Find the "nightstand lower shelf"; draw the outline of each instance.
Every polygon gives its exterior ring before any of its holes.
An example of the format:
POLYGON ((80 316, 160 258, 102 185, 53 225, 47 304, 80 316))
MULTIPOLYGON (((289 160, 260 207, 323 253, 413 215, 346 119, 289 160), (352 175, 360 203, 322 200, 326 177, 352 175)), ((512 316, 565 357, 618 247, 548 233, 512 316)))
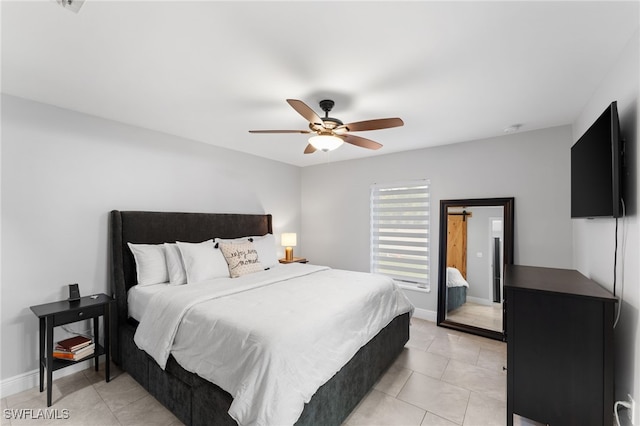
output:
MULTIPOLYGON (((98 350, 96 354, 90 355, 83 358, 79 360, 74 360, 58 358, 53 357, 52 359, 53 361, 51 369, 53 372, 58 370, 83 361, 92 360, 100 356, 105 354, 105 350, 101 345, 97 345, 98 350)), ((47 361, 46 357, 42 362, 42 365, 45 369, 47 366, 47 361)))

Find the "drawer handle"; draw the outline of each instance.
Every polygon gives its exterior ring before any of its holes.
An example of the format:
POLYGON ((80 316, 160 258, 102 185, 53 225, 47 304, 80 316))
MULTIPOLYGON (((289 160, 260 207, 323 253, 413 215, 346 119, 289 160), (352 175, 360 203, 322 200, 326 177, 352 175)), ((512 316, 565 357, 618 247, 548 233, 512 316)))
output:
POLYGON ((85 314, 83 312, 78 312, 80 313, 77 315, 82 316, 85 314))

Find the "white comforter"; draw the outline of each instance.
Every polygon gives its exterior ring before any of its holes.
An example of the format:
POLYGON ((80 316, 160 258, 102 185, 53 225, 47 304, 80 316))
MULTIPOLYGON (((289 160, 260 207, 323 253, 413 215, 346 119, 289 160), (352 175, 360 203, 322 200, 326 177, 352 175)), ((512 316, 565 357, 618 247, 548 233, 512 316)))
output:
POLYGON ((392 280, 383 276, 296 263, 233 279, 218 279, 193 285, 171 286, 153 298, 142 319, 135 335, 136 345, 148 353, 164 368, 170 352, 182 367, 216 384, 234 397, 229 413, 240 425, 290 425, 298 419, 304 407, 319 387, 326 382, 366 343, 399 314, 413 311, 413 306, 392 280))
POLYGON ((468 282, 464 278, 461 273, 457 268, 451 267, 446 267, 447 277, 447 287, 469 287, 468 282))

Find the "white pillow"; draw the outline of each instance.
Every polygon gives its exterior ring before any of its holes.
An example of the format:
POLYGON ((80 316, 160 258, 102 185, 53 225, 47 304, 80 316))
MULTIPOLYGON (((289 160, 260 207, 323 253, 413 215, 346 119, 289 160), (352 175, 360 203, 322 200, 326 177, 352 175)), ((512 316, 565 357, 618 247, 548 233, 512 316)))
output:
POLYGON ((232 239, 226 239, 216 238, 215 243, 231 243, 235 244, 242 243, 252 240, 253 243, 260 259, 260 262, 265 269, 271 268, 279 265, 276 249, 276 243, 274 235, 269 233, 262 236, 257 236, 243 237, 232 239))
POLYGON ((235 238, 231 239, 215 238, 215 243, 243 243, 249 241, 249 239, 254 237, 246 236, 244 237, 235 238))
POLYGON ((177 244, 175 243, 164 243, 166 259, 166 263, 170 285, 181 285, 187 283, 187 278, 185 269, 181 254, 177 244))
POLYGON ((163 244, 137 244, 127 243, 134 256, 136 264, 137 278, 138 286, 150 285, 169 282, 166 261, 165 250, 163 244))
POLYGON ((261 237, 253 237, 254 245, 257 251, 262 265, 265 269, 274 267, 279 265, 276 249, 276 243, 275 238, 273 234, 266 234, 261 237))
POLYGON ((187 284, 191 284, 210 279, 224 277, 229 277, 229 271, 227 263, 224 257, 219 249, 215 247, 212 239, 199 243, 193 243, 177 242, 185 268, 187 280, 187 284))

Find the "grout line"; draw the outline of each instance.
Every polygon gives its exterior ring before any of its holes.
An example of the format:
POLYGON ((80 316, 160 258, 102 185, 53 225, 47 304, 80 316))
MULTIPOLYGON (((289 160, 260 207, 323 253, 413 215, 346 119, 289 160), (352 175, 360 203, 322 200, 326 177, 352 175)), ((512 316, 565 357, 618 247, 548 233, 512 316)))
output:
POLYGON ((445 382, 442 380, 442 378, 448 367, 450 363, 451 359, 452 358, 444 357, 447 359, 447 363, 443 369, 442 372, 438 378, 438 380, 445 382))
POLYGON ((424 413, 422 419, 421 418, 420 425, 422 425, 423 424, 426 418, 428 411, 423 409, 424 413))
POLYGON ((398 392, 397 395, 394 396, 395 399, 400 401, 407 402, 398 398, 398 397, 407 384, 414 373, 414 370, 410 369, 406 369, 409 370, 411 373, 407 378, 402 386, 398 392))
MULTIPOLYGON (((97 383, 101 383, 102 382, 92 383, 91 385, 100 398, 103 402, 112 415, 116 421, 118 425, 122 425, 118 418, 107 402, 104 399, 99 391, 96 387, 97 383)), ((113 378, 109 381, 113 380, 113 378)))
POLYGON ((460 425, 464 425, 464 421, 466 418, 470 402, 471 392, 473 392, 469 390, 469 395, 465 409, 464 414, 462 418, 462 423, 461 421, 460 425))

